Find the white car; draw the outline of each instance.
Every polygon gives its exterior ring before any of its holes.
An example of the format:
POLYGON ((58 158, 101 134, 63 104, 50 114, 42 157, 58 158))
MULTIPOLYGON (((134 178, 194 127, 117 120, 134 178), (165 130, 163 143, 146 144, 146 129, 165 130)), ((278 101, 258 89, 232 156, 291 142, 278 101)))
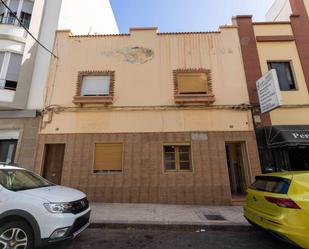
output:
POLYGON ((43 178, 27 170, 18 167, 5 165, 0 165, 0 249, 31 249, 39 247, 43 247, 51 243, 74 238, 89 226, 90 210, 89 203, 85 194, 77 190, 52 184, 43 178))

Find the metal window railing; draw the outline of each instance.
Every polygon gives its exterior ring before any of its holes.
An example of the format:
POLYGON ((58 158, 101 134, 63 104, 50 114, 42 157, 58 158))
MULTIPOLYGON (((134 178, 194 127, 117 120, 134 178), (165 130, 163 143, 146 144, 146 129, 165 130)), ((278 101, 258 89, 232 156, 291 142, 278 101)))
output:
MULTIPOLYGON (((21 26, 21 24, 19 23, 17 18, 13 16, 0 16, 0 24, 6 24, 10 25, 21 26)), ((23 19, 19 20, 21 21, 23 25, 27 28, 29 28, 30 22, 30 20, 23 19)))

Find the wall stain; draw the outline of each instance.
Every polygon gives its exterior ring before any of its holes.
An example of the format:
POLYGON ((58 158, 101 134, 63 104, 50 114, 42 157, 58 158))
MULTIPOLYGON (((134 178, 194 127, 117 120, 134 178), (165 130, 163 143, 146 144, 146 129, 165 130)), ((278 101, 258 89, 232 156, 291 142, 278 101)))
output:
POLYGON ((121 56, 123 61, 133 64, 144 64, 148 62, 149 61, 153 60, 154 56, 154 51, 148 48, 138 47, 124 47, 124 48, 112 50, 113 51, 102 52, 101 54, 105 56, 109 56, 116 57, 121 56))

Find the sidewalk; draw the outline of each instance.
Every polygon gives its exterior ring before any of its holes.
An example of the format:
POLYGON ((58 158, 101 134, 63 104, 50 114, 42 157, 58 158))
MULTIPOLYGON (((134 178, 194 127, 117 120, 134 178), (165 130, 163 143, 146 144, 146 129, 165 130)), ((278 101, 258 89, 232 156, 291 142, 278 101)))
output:
POLYGON ((96 203, 91 203, 92 212, 91 217, 91 222, 93 226, 106 225, 132 225, 177 226, 198 226, 209 227, 213 226, 218 227, 248 227, 249 225, 243 216, 242 207, 238 206, 202 206, 180 205, 150 204, 118 204, 96 203))

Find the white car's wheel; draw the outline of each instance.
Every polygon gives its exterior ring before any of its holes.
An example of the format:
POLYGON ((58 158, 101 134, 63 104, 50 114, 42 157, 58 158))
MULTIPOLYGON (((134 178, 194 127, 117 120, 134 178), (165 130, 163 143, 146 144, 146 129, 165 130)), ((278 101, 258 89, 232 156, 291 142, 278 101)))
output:
POLYGON ((32 249, 34 248, 33 243, 33 233, 31 228, 27 223, 19 221, 13 221, 5 224, 0 227, 0 249, 32 249))

